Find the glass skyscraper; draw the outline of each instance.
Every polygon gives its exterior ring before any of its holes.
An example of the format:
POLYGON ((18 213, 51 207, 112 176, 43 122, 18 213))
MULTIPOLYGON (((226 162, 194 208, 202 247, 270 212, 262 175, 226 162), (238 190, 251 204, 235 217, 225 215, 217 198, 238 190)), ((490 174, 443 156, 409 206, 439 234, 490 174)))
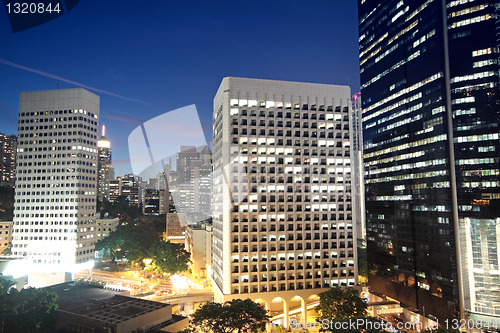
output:
POLYGON ((368 257, 370 265, 370 287, 375 293, 397 299, 407 308, 430 318, 443 320, 455 317, 477 318, 482 315, 500 315, 500 271, 498 265, 498 248, 497 229, 500 224, 499 137, 498 43, 496 33, 498 25, 495 2, 466 0, 451 1, 441 0, 402 1, 398 0, 359 0, 359 33, 365 179, 366 194, 368 257))

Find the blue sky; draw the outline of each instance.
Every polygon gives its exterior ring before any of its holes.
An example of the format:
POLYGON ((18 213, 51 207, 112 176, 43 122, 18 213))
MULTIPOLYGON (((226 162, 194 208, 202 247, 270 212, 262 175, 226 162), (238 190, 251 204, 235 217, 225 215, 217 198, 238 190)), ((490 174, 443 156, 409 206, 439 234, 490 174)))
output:
POLYGON ((100 123, 106 125, 106 136, 112 143, 114 165, 118 176, 131 171, 127 145, 128 134, 140 124, 163 113, 195 103, 208 141, 212 139, 211 125, 213 97, 223 77, 232 76, 333 84, 350 84, 352 93, 359 92, 359 73, 357 21, 357 1, 172 1, 150 0, 138 1, 82 0, 73 10, 54 20, 28 30, 12 33, 4 6, 0 10, 0 132, 17 135, 17 117, 20 92, 84 86, 101 96, 100 123))

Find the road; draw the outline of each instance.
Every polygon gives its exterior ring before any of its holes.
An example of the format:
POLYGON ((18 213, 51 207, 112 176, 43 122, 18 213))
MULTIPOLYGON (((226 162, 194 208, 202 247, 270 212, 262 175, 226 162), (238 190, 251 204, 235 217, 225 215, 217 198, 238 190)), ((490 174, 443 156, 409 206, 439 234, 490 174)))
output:
MULTIPOLYGON (((179 275, 172 276, 171 279, 174 283, 160 279, 149 279, 140 277, 140 272, 135 271, 113 272, 97 269, 93 269, 92 274, 92 279, 95 281, 107 282, 118 286, 130 288, 132 296, 138 294, 145 293, 162 289, 168 289, 173 291, 174 295, 155 296, 149 298, 160 301, 189 297, 196 297, 198 296, 204 298, 213 293, 211 288, 205 288, 202 286, 197 284, 185 276, 179 275)), ((87 278, 87 271, 81 271, 76 274, 76 278, 87 278)))

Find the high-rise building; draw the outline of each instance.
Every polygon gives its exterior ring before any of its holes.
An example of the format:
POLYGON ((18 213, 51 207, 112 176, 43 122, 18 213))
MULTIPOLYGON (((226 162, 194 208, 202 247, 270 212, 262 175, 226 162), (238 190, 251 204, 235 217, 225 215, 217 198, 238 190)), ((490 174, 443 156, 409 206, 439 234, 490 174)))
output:
POLYGON ((110 146, 111 145, 105 136, 105 127, 103 124, 102 129, 102 135, 97 144, 98 144, 99 157, 98 160, 98 196, 100 201, 109 201, 110 197, 110 180, 115 178, 114 172, 114 168, 112 165, 112 150, 110 146))
POLYGON ((165 236, 167 240, 173 243, 180 244, 185 244, 185 233, 187 222, 187 217, 186 213, 179 213, 173 212, 175 213, 166 213, 166 232, 165 236))
POLYGON ((246 297, 263 302, 268 311, 285 313, 281 323, 288 327, 290 311, 297 309, 302 321, 307 320, 307 305, 317 300, 317 294, 332 286, 353 286, 357 284, 355 215, 352 209, 351 182, 352 149, 350 131, 350 88, 345 86, 227 77, 222 82, 214 99, 213 129, 214 137, 213 160, 214 165, 213 196, 213 279, 215 291, 215 300, 220 302, 246 297))
POLYGON ((121 177, 118 177, 118 178, 110 180, 109 195, 109 201, 112 202, 116 201, 118 198, 118 197, 122 195, 122 181, 121 177))
POLYGON ((191 160, 197 160, 200 158, 200 154, 195 146, 181 146, 181 151, 177 153, 176 158, 176 172, 177 178, 176 183, 181 184, 189 183, 190 179, 191 165, 191 160))
POLYGON ((129 206, 139 208, 142 210, 144 201, 143 189, 139 185, 142 180, 141 178, 132 174, 127 174, 121 178, 121 191, 120 196, 126 196, 129 202, 129 206))
POLYGON ((365 239, 366 226, 365 215, 365 202, 364 175, 363 158, 362 154, 363 150, 362 137, 362 120, 361 97, 361 93, 357 93, 351 96, 352 107, 351 111, 352 133, 353 142, 352 146, 353 154, 352 158, 353 162, 352 169, 353 178, 352 176, 353 195, 356 196, 355 205, 353 208, 356 212, 356 224, 358 239, 365 239))
MULTIPOLYGON (((97 139, 99 116, 99 96, 81 88, 44 91, 26 92, 20 93, 19 120, 19 135, 15 190, 14 229, 12 255, 24 256, 32 266, 32 271, 70 272, 77 268, 93 267, 94 243, 93 238, 96 216, 97 176, 97 164, 98 154, 97 139)), ((57 277, 48 277, 48 283, 54 283, 57 277)))
POLYGON ((361 0, 359 4, 359 30, 362 109, 367 220, 368 258, 371 264, 370 287, 375 293, 397 299, 405 308, 432 319, 448 320, 455 317, 480 319, 482 315, 500 315, 499 287, 500 283, 498 226, 500 222, 499 142, 500 104, 496 1, 421 0, 413 1, 389 0, 361 0))
POLYGON ((155 189, 146 189, 144 192, 144 199, 143 214, 146 215, 159 215, 160 213, 160 191, 155 189))
POLYGON ((8 185, 13 186, 15 178, 15 165, 17 145, 17 137, 14 135, 7 135, 0 132, 0 185, 8 185))

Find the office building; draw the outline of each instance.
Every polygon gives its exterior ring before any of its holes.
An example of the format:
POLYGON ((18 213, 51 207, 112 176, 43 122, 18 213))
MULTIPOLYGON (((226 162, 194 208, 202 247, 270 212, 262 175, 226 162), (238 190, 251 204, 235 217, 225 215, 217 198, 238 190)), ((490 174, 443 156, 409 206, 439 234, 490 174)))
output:
POLYGON ((178 244, 185 244, 185 232, 187 224, 187 215, 184 213, 177 213, 166 213, 166 232, 165 236, 167 241, 178 244))
POLYGON ((362 107, 367 222, 368 259, 371 264, 370 287, 377 295, 386 295, 401 302, 403 307, 430 319, 449 320, 453 318, 487 319, 481 316, 500 316, 498 249, 497 226, 500 222, 499 142, 499 77, 496 3, 487 1, 436 1, 364 0, 359 2, 359 31, 362 107))
POLYGON ((108 236, 111 232, 115 231, 119 224, 119 218, 107 218, 107 216, 103 218, 100 217, 100 214, 98 214, 96 221, 97 226, 93 229, 95 230, 94 234, 95 242, 99 242, 100 241, 104 238, 108 236))
POLYGON ((353 152, 352 161, 353 159, 352 172, 353 176, 352 179, 353 195, 356 196, 355 204, 353 208, 356 212, 356 224, 358 239, 364 239, 366 242, 365 235, 366 230, 365 209, 365 199, 364 176, 363 158, 362 127, 361 93, 357 93, 351 96, 352 107, 351 111, 352 133, 353 142, 352 147, 353 152))
POLYGON ((110 180, 109 197, 109 201, 112 202, 116 201, 121 194, 122 192, 122 182, 121 177, 117 177, 116 179, 112 179, 110 180))
POLYGON ((126 196, 129 203, 129 206, 138 208, 142 209, 144 202, 144 198, 143 189, 139 185, 142 181, 141 177, 135 176, 132 174, 125 174, 121 179, 121 191, 120 196, 126 196))
POLYGON ((165 214, 168 212, 169 202, 169 193, 167 190, 163 189, 164 190, 159 190, 159 213, 160 215, 165 214))
POLYGON ((17 137, 14 135, 7 135, 0 132, 0 185, 13 186, 15 178, 15 165, 17 145, 17 137))
POLYGON ((316 300, 319 293, 332 286, 353 286, 357 284, 355 215, 352 209, 351 182, 351 155, 350 116, 351 100, 349 87, 332 85, 227 77, 222 82, 214 99, 213 129, 214 137, 213 160, 214 167, 213 184, 213 280, 215 291, 215 301, 221 302, 237 298, 249 298, 262 302, 268 311, 285 313, 281 323, 287 328, 289 323, 289 310, 298 309, 303 321, 307 319, 307 305, 316 300))
POLYGON ((155 189, 146 189, 144 193, 144 199, 143 214, 146 215, 160 215, 160 191, 159 191, 155 189))
POLYGON ((5 249, 9 248, 9 245, 12 241, 12 233, 13 221, 0 221, 0 254, 2 254, 5 249))
POLYGON ((211 282, 212 252, 212 222, 210 218, 208 220, 186 226, 185 239, 185 250, 191 254, 191 264, 190 266, 193 276, 198 278, 202 282, 207 284, 211 282))
POLYGON ((110 197, 110 180, 115 178, 114 169, 112 162, 112 152, 111 145, 109 141, 105 136, 105 127, 103 124, 102 129, 102 135, 98 142, 98 151, 99 155, 98 162, 98 196, 100 201, 109 201, 110 197))
POLYGON ((99 96, 81 88, 44 91, 26 92, 20 93, 19 118, 19 135, 15 191, 14 228, 12 254, 19 256, 24 256, 32 266, 33 271, 47 271, 53 274, 46 283, 53 283, 67 272, 92 267, 94 254, 94 233, 96 214, 97 180, 97 164, 98 154, 97 139, 99 116, 99 96), (63 272, 60 277, 54 272, 63 272))
POLYGON ((202 221, 210 217, 212 212, 212 167, 211 152, 208 146, 204 146, 199 152, 195 146, 181 146, 181 152, 177 153, 176 171, 168 173, 169 180, 168 187, 171 194, 178 213, 185 213, 191 216, 192 221, 194 216, 204 216, 198 221, 202 221))

